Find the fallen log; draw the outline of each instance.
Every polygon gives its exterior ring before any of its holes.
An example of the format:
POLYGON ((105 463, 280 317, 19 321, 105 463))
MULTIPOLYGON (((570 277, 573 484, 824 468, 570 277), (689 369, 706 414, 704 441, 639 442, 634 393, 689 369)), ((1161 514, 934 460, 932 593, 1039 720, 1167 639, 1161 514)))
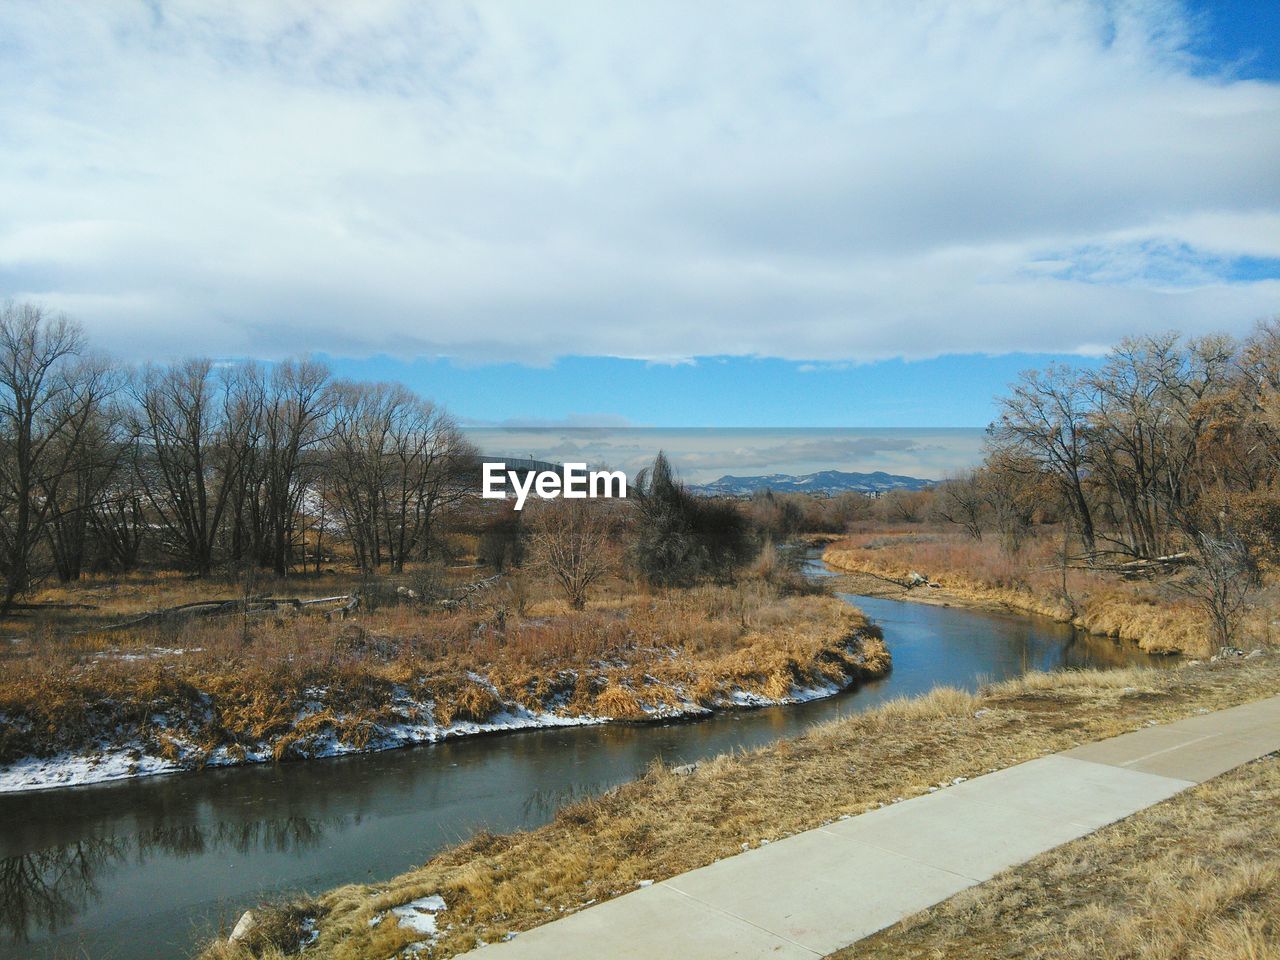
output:
POLYGON ((469 606, 477 593, 496 585, 502 578, 502 574, 497 574, 490 577, 464 585, 451 597, 440 600, 437 605, 445 609, 452 609, 462 606, 469 606))
MULTIPOLYGON (((1184 552, 1152 558, 1137 558, 1123 562, 1114 562, 1102 563, 1093 558, 1082 563, 1076 562, 1066 563, 1067 569, 1080 569, 1098 572, 1112 572, 1127 575, 1143 574, 1171 569, 1193 563, 1194 559, 1190 553, 1184 552)), ((1044 567, 1046 569, 1058 569, 1057 565, 1044 567)))
POLYGON ((354 609, 351 605, 352 594, 313 599, 257 597, 247 598, 219 599, 191 602, 147 613, 130 619, 83 630, 79 634, 106 632, 111 632, 160 620, 188 617, 211 617, 234 614, 265 614, 275 612, 284 607, 299 609, 310 605, 348 601, 348 606, 354 609))

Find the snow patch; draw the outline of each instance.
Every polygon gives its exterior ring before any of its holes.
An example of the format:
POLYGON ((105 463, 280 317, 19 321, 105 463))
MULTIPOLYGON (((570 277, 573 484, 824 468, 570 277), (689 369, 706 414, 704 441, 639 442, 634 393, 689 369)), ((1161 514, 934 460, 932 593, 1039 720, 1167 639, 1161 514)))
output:
POLYGON ((67 752, 44 758, 24 758, 0 769, 0 793, 7 793, 105 782, 133 777, 175 772, 183 768, 179 763, 141 752, 141 744, 134 743, 122 747, 108 748, 93 754, 78 754, 67 752))
POLYGON ((301 939, 299 945, 301 949, 305 949, 315 943, 319 937, 319 932, 316 919, 308 916, 301 921, 301 939))
POLYGON ((433 936, 437 933, 437 921, 436 914, 446 909, 445 901, 438 895, 431 895, 413 901, 391 910, 391 914, 397 918, 400 927, 412 930, 417 933, 433 936))

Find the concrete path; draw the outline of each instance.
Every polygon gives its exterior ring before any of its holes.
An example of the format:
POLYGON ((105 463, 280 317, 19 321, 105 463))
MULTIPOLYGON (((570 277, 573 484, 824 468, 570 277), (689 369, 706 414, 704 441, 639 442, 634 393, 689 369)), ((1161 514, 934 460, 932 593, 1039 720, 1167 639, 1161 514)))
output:
POLYGON ((1280 749, 1280 696, 1139 731, 1022 764, 763 846, 584 910, 522 934, 511 941, 475 950, 491 960, 575 960, 579 958, 725 960, 732 958, 811 958, 824 956, 1056 846, 1089 833, 1253 759, 1280 749))

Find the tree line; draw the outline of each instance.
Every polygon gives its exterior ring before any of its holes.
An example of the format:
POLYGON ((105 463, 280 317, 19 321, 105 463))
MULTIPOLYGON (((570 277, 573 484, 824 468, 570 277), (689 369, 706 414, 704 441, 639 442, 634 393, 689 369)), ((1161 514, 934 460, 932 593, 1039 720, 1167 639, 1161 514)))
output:
POLYGON ((203 577, 221 569, 266 569, 282 575, 311 555, 317 560, 339 530, 361 571, 400 570, 409 561, 430 555, 443 513, 466 494, 478 456, 446 411, 400 385, 338 380, 322 362, 299 358, 266 366, 250 361, 219 364, 205 357, 127 368, 91 351, 81 326, 34 304, 9 302, 0 308, 0 572, 5 610, 34 583, 52 574, 62 581, 77 580, 86 570, 124 572, 155 555, 203 577))
POLYGON ((1224 335, 1185 338, 1173 333, 1124 339, 1095 368, 1058 365, 1024 373, 998 401, 998 416, 988 429, 988 451, 983 468, 944 486, 942 511, 980 537, 983 516, 1012 540, 1039 510, 1059 513, 1083 556, 1094 560, 1108 555, 1150 560, 1189 550, 1208 539, 1244 539, 1261 552, 1270 548, 1262 540, 1273 535, 1280 484, 1280 322, 1266 322, 1244 340, 1224 335))
POLYGON ((1219 335, 1186 338, 1173 333, 1124 339, 1096 366, 1055 365, 1022 374, 998 402, 998 416, 988 429, 988 450, 982 467, 942 484, 928 505, 938 517, 959 524, 974 540, 994 531, 1007 552, 1017 553, 1037 522, 1061 526, 1064 594, 1068 566, 1138 573, 1166 572, 1165 587, 1190 597, 1206 611, 1220 645, 1226 646, 1253 599, 1263 567, 1280 564, 1280 319, 1261 323, 1248 338, 1219 335))

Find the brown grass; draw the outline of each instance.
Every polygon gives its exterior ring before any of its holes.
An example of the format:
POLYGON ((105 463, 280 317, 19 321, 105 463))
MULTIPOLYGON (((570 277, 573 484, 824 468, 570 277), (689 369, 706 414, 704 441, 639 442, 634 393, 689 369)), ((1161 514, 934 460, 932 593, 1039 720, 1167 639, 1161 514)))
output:
POLYGON ((1234 771, 1082 839, 1056 849, 832 956, 839 959, 895 960, 906 957, 987 960, 1016 957, 1049 960, 1273 960, 1280 958, 1280 823, 1274 814, 1280 803, 1280 758, 1272 756, 1234 771))
MULTIPOLYGON (((926 790, 933 784, 974 775, 1139 727, 1270 695, 1280 691, 1280 658, 1269 655, 1245 661, 1225 661, 1158 670, 1085 671, 1004 682, 976 696, 954 690, 942 690, 818 727, 803 736, 750 753, 718 757, 684 777, 657 766, 636 782, 565 808, 549 826, 500 838, 486 834, 435 857, 422 867, 380 884, 341 887, 313 901, 320 938, 306 954, 323 960, 383 960, 416 936, 386 921, 370 928, 369 921, 381 912, 420 896, 441 894, 449 906, 432 956, 445 957, 539 924, 592 902, 632 890, 640 880, 665 878, 755 845, 926 790)), ((274 955, 271 948, 256 952, 219 945, 209 948, 206 959, 231 960, 274 955)))
MULTIPOLYGON (((576 612, 545 596, 521 614, 501 587, 479 605, 450 612, 404 602, 362 611, 356 620, 328 622, 316 615, 284 614, 246 624, 236 617, 149 626, 119 633, 72 630, 70 624, 25 634, 0 649, 0 764, 24 757, 96 749, 100 741, 139 741, 147 751, 196 767, 220 749, 232 759, 266 751, 277 759, 306 756, 335 736, 349 748, 368 749, 393 724, 482 722, 513 705, 565 715, 637 720, 653 713, 723 706, 735 690, 781 700, 796 687, 848 683, 886 671, 889 657, 874 628, 846 604, 832 597, 791 595, 774 583, 749 579, 733 586, 709 586, 658 593, 619 592, 576 612)), ((96 605, 89 623, 140 611, 118 599, 124 593, 136 603, 168 579, 110 585, 90 583, 78 597, 96 605)), ((185 602, 200 591, 184 580, 162 604, 185 602)), ((204 595, 227 595, 228 585, 205 584, 204 595)))
MULTIPOLYGON (((1064 597, 1057 542, 1049 535, 1033 538, 1017 555, 1010 555, 991 539, 975 541, 951 529, 890 529, 853 535, 826 548, 823 559, 834 569, 902 581, 915 571, 939 584, 941 589, 915 588, 913 599, 930 598, 947 602, 1008 608, 1070 622, 1090 632, 1132 642, 1149 653, 1181 653, 1202 657, 1214 653, 1211 631, 1203 612, 1185 598, 1172 596, 1166 586, 1158 582, 1125 580, 1115 574, 1069 569, 1066 585, 1071 604, 1064 597)), ((1270 643, 1272 629, 1268 618, 1261 617, 1247 623, 1238 645, 1270 643)))

